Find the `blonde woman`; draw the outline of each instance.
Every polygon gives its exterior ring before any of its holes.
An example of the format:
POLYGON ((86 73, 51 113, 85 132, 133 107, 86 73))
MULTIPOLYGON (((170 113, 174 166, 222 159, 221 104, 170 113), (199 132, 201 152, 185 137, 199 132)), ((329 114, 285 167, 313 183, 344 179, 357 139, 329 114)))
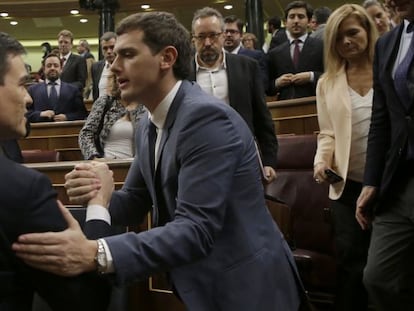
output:
POLYGON ((373 75, 372 68, 374 48, 378 35, 375 25, 362 6, 351 4, 346 4, 335 10, 327 21, 324 40, 325 74, 318 80, 317 91, 317 106, 320 131, 318 138, 318 146, 314 161, 314 177, 316 182, 331 182, 329 194, 331 201, 331 212, 334 226, 338 268, 338 285, 336 305, 336 310, 367 310, 367 295, 362 283, 363 269, 366 263, 370 235, 369 231, 363 231, 359 226, 355 218, 355 208, 357 199, 362 187, 362 181, 365 164, 365 158, 367 139, 370 123, 373 89, 373 75), (339 176, 336 180, 335 173, 339 176))

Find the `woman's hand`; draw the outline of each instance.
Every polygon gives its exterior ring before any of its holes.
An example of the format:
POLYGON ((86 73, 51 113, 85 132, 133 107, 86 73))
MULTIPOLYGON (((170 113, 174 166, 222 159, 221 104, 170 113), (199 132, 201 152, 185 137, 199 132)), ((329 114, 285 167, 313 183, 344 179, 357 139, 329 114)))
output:
POLYGON ((321 162, 314 165, 314 175, 313 175, 315 182, 320 183, 325 182, 327 178, 327 176, 325 172, 328 169, 330 169, 325 163, 321 162))

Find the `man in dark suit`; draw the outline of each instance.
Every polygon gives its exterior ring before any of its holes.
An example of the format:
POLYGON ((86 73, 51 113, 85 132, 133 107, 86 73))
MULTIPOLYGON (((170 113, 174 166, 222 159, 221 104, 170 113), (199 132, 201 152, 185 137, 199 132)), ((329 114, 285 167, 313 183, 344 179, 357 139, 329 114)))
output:
POLYGON ((313 13, 311 6, 307 3, 303 1, 293 1, 287 5, 285 10, 286 20, 286 25, 288 40, 268 53, 268 58, 269 64, 268 68, 270 81, 268 91, 268 95, 273 96, 277 95, 278 100, 297 98, 311 96, 315 96, 317 82, 320 76, 323 72, 323 41, 308 36, 307 29, 308 25, 313 13))
POLYGON ((108 77, 111 75, 110 66, 115 58, 114 49, 115 44, 116 40, 116 33, 112 32, 106 32, 101 36, 100 41, 100 45, 101 49, 104 59, 97 62, 92 65, 92 93, 94 102, 100 96, 107 95, 107 87, 108 77))
POLYGON ((68 30, 61 30, 58 35, 58 46, 62 63, 62 69, 61 80, 65 82, 70 83, 77 87, 83 95, 83 91, 87 77, 87 67, 85 58, 81 56, 74 54, 71 52, 73 45, 73 34, 68 30))
POLYGON ((223 52, 225 26, 222 16, 217 10, 207 7, 196 12, 193 21, 193 40, 196 52, 193 64, 193 70, 189 79, 197 82, 204 91, 219 98, 234 108, 245 120, 257 140, 261 153, 266 177, 269 182, 273 180, 275 176, 277 149, 277 142, 270 113, 266 105, 263 87, 259 67, 256 61, 246 57, 223 52), (208 78, 211 74, 212 79, 208 78))
MULTIPOLYGON (((66 228, 67 224, 62 214, 69 213, 62 205, 60 209, 57 204, 57 195, 46 176, 12 161, 3 154, 0 157, 0 169, 1 173, 0 188, 0 310, 15 311, 30 311, 34 291, 38 292, 48 303, 53 310, 104 310, 108 302, 109 288, 108 284, 96 275, 92 273, 73 278, 64 278, 52 275, 30 267, 17 258, 11 249, 11 245, 17 238, 21 234, 29 232, 60 231, 66 228)), ((0 72, 0 140, 3 141, 26 136, 26 120, 24 116, 26 105, 31 103, 31 99, 23 85, 28 77, 24 64, 22 56, 24 49, 15 39, 4 33, 0 33, 0 68, 5 69, 0 72)), ((85 228, 90 231, 90 238, 96 238, 102 233, 110 229, 104 223, 92 221, 85 228)))
POLYGON ((45 82, 32 85, 28 90, 33 100, 33 104, 28 107, 27 119, 31 122, 60 121, 84 119, 87 115, 81 92, 73 85, 64 82, 59 78, 61 73, 61 65, 58 55, 50 54, 44 59, 44 70, 46 78, 45 82))
POLYGON ((272 36, 269 46, 265 50, 266 53, 270 51, 274 48, 288 41, 285 28, 281 27, 281 21, 280 17, 276 16, 275 16, 270 19, 269 19, 267 24, 268 26, 268 32, 273 35, 272 36))
POLYGON ((294 262, 287 245, 266 208, 254 140, 249 129, 239 114, 216 98, 203 92, 197 84, 184 80, 189 74, 191 57, 190 37, 185 27, 178 23, 173 14, 162 12, 147 12, 129 16, 118 24, 115 51, 117 56, 111 68, 118 77, 122 96, 127 101, 135 99, 144 104, 149 112, 148 118, 143 117, 136 132, 136 155, 122 190, 114 192, 111 198, 103 188, 109 189, 113 187, 111 172, 102 165, 95 168, 90 164, 78 165, 67 177, 68 192, 74 201, 82 202, 91 198, 101 201, 100 211, 105 212, 110 199, 109 212, 113 222, 127 222, 143 220, 148 211, 152 211, 154 228, 137 234, 132 232, 99 240, 99 248, 82 238, 70 241, 69 232, 25 235, 19 240, 28 244, 14 244, 20 256, 52 271, 66 274, 93 269, 90 264, 97 252, 99 269, 104 273, 112 274, 117 283, 131 282, 161 271, 168 271, 174 288, 188 309, 200 311, 223 310, 298 310, 300 302, 300 291, 294 262), (96 193, 88 180, 94 172, 100 176, 102 188, 96 193), (63 249, 46 243, 50 238, 68 242, 63 249), (71 260, 75 254, 91 254, 78 261, 71 260), (58 265, 45 254, 60 257, 58 265))
POLYGON ((374 95, 371 124, 368 139, 368 145, 363 189, 357 203, 356 218, 364 229, 369 227, 373 215, 371 241, 368 257, 367 265, 364 271, 364 283, 376 307, 380 310, 414 310, 414 239, 413 209, 414 205, 414 128, 413 120, 414 86, 414 65, 413 61, 414 47, 413 29, 414 13, 414 1, 394 0, 389 5, 394 5, 397 12, 404 20, 400 25, 384 35, 378 40, 374 59, 374 95))
POLYGON ((225 26, 224 31, 225 36, 224 45, 224 49, 229 53, 235 54, 242 55, 255 59, 259 64, 261 72, 264 88, 265 91, 268 86, 268 76, 267 61, 266 56, 263 51, 259 50, 252 50, 244 48, 241 41, 243 34, 243 23, 236 15, 231 15, 224 18, 224 22, 225 26))

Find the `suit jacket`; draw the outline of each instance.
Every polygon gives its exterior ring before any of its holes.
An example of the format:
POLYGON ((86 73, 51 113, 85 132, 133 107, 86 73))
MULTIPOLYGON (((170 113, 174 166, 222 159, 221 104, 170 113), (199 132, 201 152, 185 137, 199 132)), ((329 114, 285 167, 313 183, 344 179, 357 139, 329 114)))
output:
POLYGON ((238 55, 243 55, 251 58, 256 60, 259 64, 262 79, 265 92, 267 90, 269 83, 268 76, 269 78, 268 69, 268 64, 266 55, 263 51, 259 50, 252 50, 241 47, 238 52, 238 55))
POLYGON ((364 184, 373 186, 380 187, 380 193, 385 195, 400 163, 405 161, 405 150, 408 139, 414 143, 412 118, 408 116, 412 113, 414 94, 413 86, 414 80, 414 66, 411 64, 411 70, 407 81, 411 81, 410 98, 406 99, 408 103, 402 102, 395 89, 392 75, 392 71, 398 50, 404 23, 382 36, 377 42, 374 61, 374 94, 371 124, 368 139, 368 144, 366 166, 364 180, 364 184), (406 108, 411 103, 410 109, 406 108))
POLYGON ((61 74, 60 79, 65 82, 70 83, 77 87, 82 94, 84 88, 85 84, 87 77, 87 69, 86 60, 82 56, 71 53, 64 66, 61 74))
POLYGON ((301 51, 299 61, 298 68, 295 68, 292 61, 290 50, 290 43, 288 40, 268 53, 269 68, 269 82, 268 95, 273 96, 279 93, 279 100, 313 96, 315 96, 315 92, 318 79, 324 70, 323 65, 323 42, 317 39, 308 36, 301 51), (275 86, 275 80, 283 74, 305 72, 311 70, 314 74, 314 81, 303 85, 291 85, 278 89, 275 86))
POLYGON ((41 111, 48 110, 54 110, 56 114, 65 114, 68 120, 78 120, 83 119, 88 115, 83 100, 81 92, 74 86, 68 83, 61 81, 61 84, 59 96, 59 101, 56 107, 52 107, 49 103, 49 97, 47 91, 47 83, 40 83, 32 85, 28 90, 33 100, 33 104, 28 107, 27 119, 31 122, 39 122, 52 121, 48 118, 42 117, 40 115, 41 111))
POLYGON ((338 173, 343 179, 343 181, 330 185, 329 197, 334 200, 340 197, 344 189, 348 171, 351 145, 352 123, 352 109, 351 100, 348 89, 347 75, 343 67, 333 81, 329 82, 323 77, 319 80, 316 93, 317 99, 317 109, 320 132, 318 136, 318 145, 314 163, 322 162, 325 163, 338 173))
POLYGON ((91 75, 92 73, 92 90, 93 100, 95 101, 99 96, 99 83, 105 64, 105 60, 101 60, 92 64, 91 75))
POLYGON ((281 28, 273 35, 270 43, 268 53, 276 47, 288 41, 285 28, 281 28))
POLYGON ((132 220, 143 219, 148 211, 152 209, 155 224, 163 225, 145 232, 125 234, 106 238, 114 261, 116 280, 121 283, 144 278, 154 273, 168 270, 175 287, 188 310, 206 311, 221 310, 298 310, 298 294, 294 262, 286 243, 266 208, 253 138, 246 124, 234 110, 201 90, 198 85, 184 80, 168 112, 160 142, 158 162, 154 177, 150 166, 148 134, 148 118, 144 117, 139 124, 136 136, 137 154, 128 173, 124 187, 113 195, 110 205, 111 219, 117 223, 128 223, 132 220))
POLYGON ((17 140, 13 139, 11 140, 6 140, 0 141, 0 148, 2 148, 4 153, 6 157, 18 163, 22 163, 23 162, 23 158, 21 150, 17 140))
MULTIPOLYGON (((0 242, 1 251, 0 256, 0 310, 16 311, 30 311, 34 291, 38 292, 48 303, 53 310, 93 310, 100 311, 105 309, 110 291, 109 284, 94 273, 83 275, 79 277, 67 278, 57 276, 31 268, 15 256, 10 246, 22 234, 32 232, 57 231, 64 230, 67 226, 57 206, 57 194, 53 189, 47 176, 9 160, 5 156, 0 156, 0 169, 2 176, 0 183, 0 242)), ((109 225, 103 222, 93 221, 87 224, 87 237, 96 238, 110 231, 109 225)))
MULTIPOLYGON (((260 77, 260 71, 256 62, 246 57, 227 53, 226 56, 226 63, 228 83, 228 89, 229 103, 242 117, 245 120, 258 142, 262 155, 263 164, 270 167, 276 168, 277 149, 278 147, 272 119, 265 100, 263 88, 260 77)), ((195 60, 193 63, 193 70, 188 80, 196 81, 195 66, 195 60)))

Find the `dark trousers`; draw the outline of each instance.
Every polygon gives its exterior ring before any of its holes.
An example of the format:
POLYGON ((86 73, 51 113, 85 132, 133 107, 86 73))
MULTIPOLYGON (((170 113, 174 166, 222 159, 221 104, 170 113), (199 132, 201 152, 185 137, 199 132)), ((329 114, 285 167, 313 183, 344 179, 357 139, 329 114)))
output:
POLYGON ((376 308, 377 311, 386 310, 414 310, 414 177, 410 176, 404 176, 403 171, 402 174, 397 174, 392 189, 388 193, 385 199, 380 202, 379 211, 375 216, 373 224, 373 230, 367 265, 364 272, 364 283, 376 308))
POLYGON ((340 198, 331 202, 331 214, 333 223, 337 258, 337 289, 335 305, 335 310, 350 311, 367 310, 368 306, 368 296, 362 282, 363 276, 363 270, 366 264, 368 250, 370 238, 370 231, 363 231, 355 219, 356 202, 361 190, 362 184, 347 179, 345 188, 340 198))

